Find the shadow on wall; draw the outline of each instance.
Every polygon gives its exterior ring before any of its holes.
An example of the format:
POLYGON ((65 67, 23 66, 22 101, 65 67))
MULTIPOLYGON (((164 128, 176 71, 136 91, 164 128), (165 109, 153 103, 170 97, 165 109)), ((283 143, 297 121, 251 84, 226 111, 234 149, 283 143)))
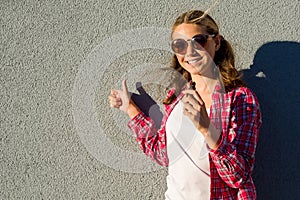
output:
POLYGON ((132 99, 135 103, 141 110, 145 115, 150 117, 155 123, 157 131, 158 130, 159 130, 163 116, 163 111, 161 111, 159 106, 158 105, 152 98, 144 89, 141 82, 137 82, 136 85, 136 89, 139 93, 140 94, 132 93, 131 92, 131 97, 132 99))
MULTIPOLYGON (((263 118, 263 123, 259 138, 259 141, 256 154, 256 163, 253 176, 257 190, 257 199, 260 200, 270 199, 275 200, 290 199, 299 199, 300 193, 300 145, 299 141, 300 127, 300 77, 300 43, 292 42, 271 42, 260 47, 256 53, 253 64, 249 70, 243 70, 244 78, 250 88, 255 92, 259 99, 261 106, 263 118)), ((151 117, 156 123, 158 129, 163 115, 155 101, 147 94, 143 88, 141 83, 137 83, 136 88, 139 94, 132 93, 132 99, 142 110, 145 114, 151 117)))
POLYGON ((248 85, 258 96, 261 106, 263 118, 263 125, 260 133, 256 156, 256 163, 253 176, 257 190, 258 199, 281 199, 298 199, 300 195, 300 145, 299 141, 300 127, 300 55, 300 43, 294 42, 270 42, 260 47, 256 53, 253 64, 249 70, 243 70, 244 78, 248 85))

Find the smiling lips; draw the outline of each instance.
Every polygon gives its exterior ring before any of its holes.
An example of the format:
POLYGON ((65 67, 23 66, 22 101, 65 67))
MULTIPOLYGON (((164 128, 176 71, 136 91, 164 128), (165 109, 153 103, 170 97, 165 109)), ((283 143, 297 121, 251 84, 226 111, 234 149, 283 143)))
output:
POLYGON ((195 66, 195 65, 199 64, 202 58, 194 58, 196 59, 187 60, 186 62, 191 65, 195 66))

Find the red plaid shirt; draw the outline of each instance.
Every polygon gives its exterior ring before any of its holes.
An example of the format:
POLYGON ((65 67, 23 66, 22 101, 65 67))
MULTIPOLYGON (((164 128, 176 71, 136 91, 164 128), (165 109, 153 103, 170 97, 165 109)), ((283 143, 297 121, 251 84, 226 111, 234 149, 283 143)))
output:
MULTIPOLYGON (((212 95, 213 101, 210 111, 210 117, 211 121, 222 134, 221 142, 217 149, 209 151, 210 171, 211 176, 210 199, 218 200, 221 199, 256 199, 256 190, 251 176, 253 171, 255 151, 258 139, 258 135, 261 124, 261 114, 258 101, 254 94, 247 87, 241 87, 226 93, 222 93, 216 92, 212 95)), ((168 166, 168 161, 166 143, 166 122, 171 112, 182 96, 182 92, 171 104, 165 106, 165 112, 160 129, 157 131, 153 120, 141 112, 128 123, 129 128, 136 134, 138 143, 145 154, 153 159, 159 164, 164 166, 168 166)), ((175 90, 170 90, 168 96, 173 94, 175 90)))

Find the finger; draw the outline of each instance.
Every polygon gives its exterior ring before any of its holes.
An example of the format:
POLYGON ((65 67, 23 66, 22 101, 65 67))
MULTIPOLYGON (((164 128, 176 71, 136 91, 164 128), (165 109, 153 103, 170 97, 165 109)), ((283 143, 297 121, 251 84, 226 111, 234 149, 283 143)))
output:
POLYGON ((198 110, 195 109, 192 105, 188 103, 184 103, 183 106, 183 110, 188 112, 194 115, 196 115, 198 111, 198 110))
POLYGON ((116 94, 112 94, 107 97, 110 99, 114 99, 112 98, 119 99, 120 99, 120 96, 117 92, 116 94))
POLYGON ((121 104, 115 104, 111 103, 110 106, 112 108, 118 108, 123 104, 119 103, 121 104))
POLYGON ((199 94, 196 90, 186 90, 182 92, 184 93, 182 94, 187 94, 191 95, 198 101, 200 105, 204 105, 204 102, 199 94))
POLYGON ((109 95, 116 98, 121 98, 121 96, 123 92, 122 90, 114 90, 112 95, 109 95))
POLYGON ((199 93, 195 90, 196 98, 200 103, 202 105, 204 105, 205 104, 202 98, 199 93))
POLYGON ((112 104, 117 105, 121 105, 122 104, 122 100, 119 98, 109 97, 109 103, 112 104))
POLYGON ((127 95, 128 94, 128 90, 126 80, 127 79, 123 80, 122 84, 122 88, 123 92, 127 95))
POLYGON ((184 109, 183 112, 184 116, 185 115, 192 120, 193 118, 194 120, 194 115, 187 110, 184 109))
POLYGON ((188 82, 187 85, 186 89, 193 90, 195 90, 196 83, 194 82, 188 82))
POLYGON ((112 89, 111 92, 111 96, 116 96, 117 92, 116 90, 112 89))
POLYGON ((109 101, 112 103, 118 103, 123 101, 119 98, 117 98, 109 96, 109 101))
POLYGON ((195 109, 200 110, 201 106, 202 106, 199 101, 197 101, 195 97, 193 95, 187 94, 182 98, 182 102, 191 104, 195 109))
POLYGON ((184 115, 189 116, 191 115, 188 111, 184 109, 183 112, 184 115))

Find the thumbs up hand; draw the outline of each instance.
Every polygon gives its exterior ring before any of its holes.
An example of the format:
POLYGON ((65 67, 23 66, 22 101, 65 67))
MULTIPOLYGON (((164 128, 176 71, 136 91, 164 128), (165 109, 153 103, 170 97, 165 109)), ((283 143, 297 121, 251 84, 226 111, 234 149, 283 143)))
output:
POLYGON ((137 115, 140 111, 140 110, 131 99, 131 96, 129 92, 127 86, 126 81, 125 79, 122 83, 122 90, 111 90, 111 95, 110 93, 109 99, 110 107, 115 108, 117 108, 124 112, 128 114, 130 118, 132 118, 137 115))
POLYGON ((130 99, 130 94, 129 94, 126 82, 126 80, 123 80, 122 85, 122 90, 111 90, 111 93, 109 97, 110 105, 110 107, 115 108, 117 108, 124 112, 128 112, 129 103, 131 98, 130 99))

